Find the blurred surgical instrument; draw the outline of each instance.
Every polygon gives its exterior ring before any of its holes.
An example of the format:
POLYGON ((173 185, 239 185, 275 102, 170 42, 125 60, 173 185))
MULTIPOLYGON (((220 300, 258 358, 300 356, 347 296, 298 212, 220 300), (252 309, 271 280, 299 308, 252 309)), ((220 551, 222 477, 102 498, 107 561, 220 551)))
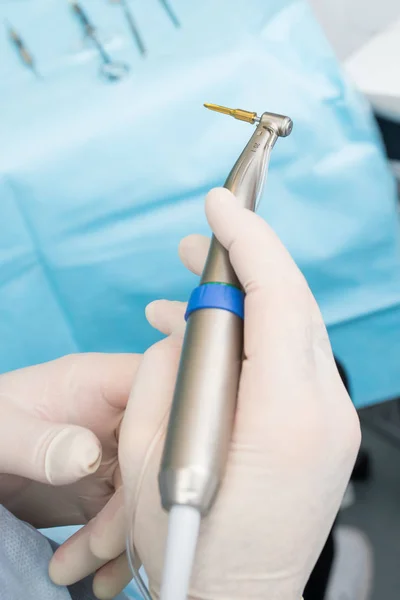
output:
POLYGON ((87 15, 81 6, 77 3, 71 0, 70 2, 71 6, 79 21, 83 30, 85 36, 92 38, 92 36, 96 34, 96 30, 94 26, 90 21, 87 15))
POLYGON ((117 0, 116 3, 118 3, 121 7, 130 30, 133 38, 136 44, 141 55, 144 56, 146 55, 146 48, 143 41, 136 23, 131 10, 128 4, 127 0, 117 0))
POLYGON ((100 41, 95 28, 91 22, 83 9, 77 2, 71 1, 72 8, 85 34, 92 42, 99 54, 102 61, 100 72, 102 76, 111 81, 117 81, 129 73, 129 67, 126 63, 115 61, 111 58, 100 41))
POLYGON ((7 22, 4 23, 8 31, 9 38, 11 42, 16 49, 20 58, 24 65, 32 71, 36 77, 40 77, 35 65, 35 62, 32 55, 27 48, 24 42, 20 36, 12 26, 7 22))
POLYGON ((181 26, 179 21, 168 0, 159 0, 165 11, 169 17, 172 23, 178 28, 181 26))

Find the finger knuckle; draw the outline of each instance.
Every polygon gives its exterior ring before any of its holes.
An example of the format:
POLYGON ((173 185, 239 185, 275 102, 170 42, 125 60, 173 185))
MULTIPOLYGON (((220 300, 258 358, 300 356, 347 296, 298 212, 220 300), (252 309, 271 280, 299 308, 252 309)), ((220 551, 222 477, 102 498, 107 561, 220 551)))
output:
POLYGON ((92 554, 98 559, 102 561, 107 562, 115 558, 110 550, 109 546, 106 539, 96 529, 96 524, 89 538, 89 547, 92 554))

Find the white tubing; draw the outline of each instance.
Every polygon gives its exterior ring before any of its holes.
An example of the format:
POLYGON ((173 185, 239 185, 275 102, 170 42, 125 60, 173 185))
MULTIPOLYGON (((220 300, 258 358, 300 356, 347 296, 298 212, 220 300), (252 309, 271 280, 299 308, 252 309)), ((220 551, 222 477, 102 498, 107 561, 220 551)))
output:
POLYGON ((160 596, 160 600, 187 600, 191 574, 194 561, 200 526, 201 517, 199 511, 189 506, 176 505, 170 510, 167 542, 165 556, 163 575, 160 596))

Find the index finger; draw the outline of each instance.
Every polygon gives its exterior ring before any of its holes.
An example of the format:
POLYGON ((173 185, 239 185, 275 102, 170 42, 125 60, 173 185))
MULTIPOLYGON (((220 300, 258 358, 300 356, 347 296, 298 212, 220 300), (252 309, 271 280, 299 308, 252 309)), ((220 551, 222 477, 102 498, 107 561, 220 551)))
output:
POLYGON ((231 263, 246 294, 245 307, 245 348, 247 356, 273 339, 275 343, 287 344, 289 339, 281 334, 290 332, 290 341, 294 343, 300 337, 303 345, 305 331, 314 320, 322 325, 322 319, 315 301, 303 276, 288 252, 277 236, 264 220, 254 213, 241 207, 235 197, 228 189, 213 189, 206 198, 206 212, 209 223, 219 242, 228 250, 231 263))
POLYGON ((222 245, 228 250, 233 267, 246 293, 250 293, 262 287, 270 287, 272 281, 276 284, 280 283, 284 285, 275 288, 275 293, 287 293, 288 286, 299 285, 299 281, 306 286, 299 270, 287 250, 269 225, 260 217, 251 211, 240 206, 235 196, 228 190, 224 188, 217 188, 210 191, 206 198, 206 215, 213 232, 222 245))

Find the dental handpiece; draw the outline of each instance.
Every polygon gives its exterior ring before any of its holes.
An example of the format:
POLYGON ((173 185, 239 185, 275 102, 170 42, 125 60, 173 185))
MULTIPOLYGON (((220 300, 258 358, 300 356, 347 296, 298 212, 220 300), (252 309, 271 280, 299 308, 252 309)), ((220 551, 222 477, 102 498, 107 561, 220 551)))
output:
MULTIPOLYGON (((223 477, 231 440, 243 354, 244 293, 230 262, 228 253, 213 235, 200 284, 193 292, 188 303, 186 314, 187 324, 159 475, 159 485, 163 509, 170 511, 170 525, 164 571, 164 580, 161 590, 161 600, 183 600, 186 596, 194 554, 200 519, 209 512, 223 477), (178 538, 185 535, 186 548, 176 564, 176 554, 179 544, 178 538), (191 521, 193 529, 192 549, 187 538, 191 521), (186 559, 188 565, 185 582, 181 571, 186 559)), ((258 117, 256 113, 212 105, 204 106, 258 126, 230 173, 224 186, 234 194, 244 208, 254 211, 263 186, 271 150, 279 137, 286 137, 291 133, 293 124, 289 117, 267 112, 258 117)))

